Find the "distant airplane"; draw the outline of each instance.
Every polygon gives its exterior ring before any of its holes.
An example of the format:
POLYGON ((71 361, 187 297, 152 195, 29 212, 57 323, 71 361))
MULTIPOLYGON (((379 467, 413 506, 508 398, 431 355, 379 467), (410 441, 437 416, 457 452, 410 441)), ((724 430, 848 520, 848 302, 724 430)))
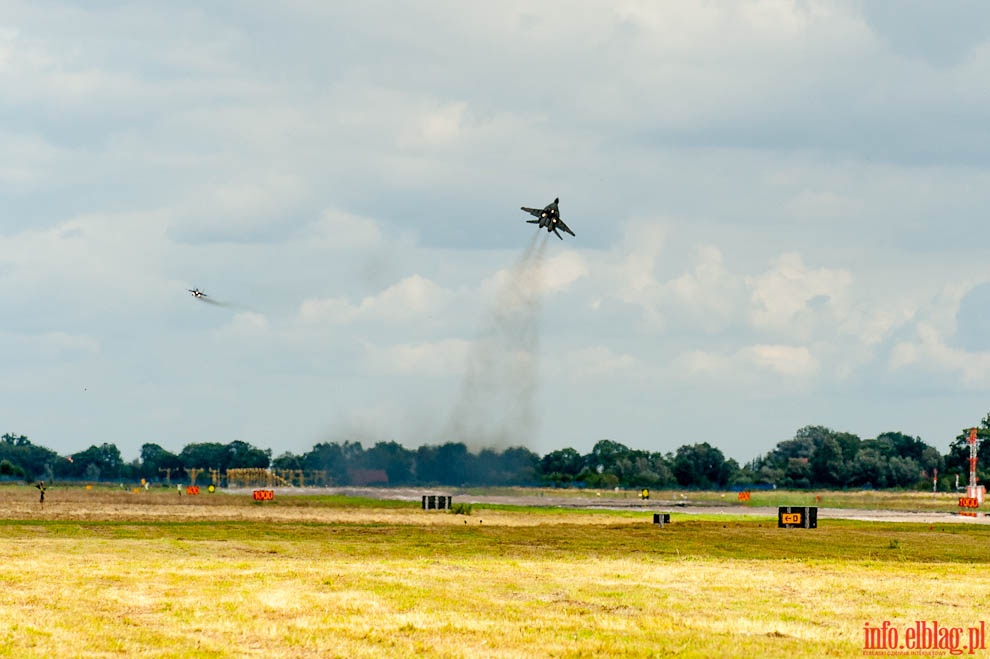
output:
POLYGON ((558 206, 559 198, 555 198, 553 202, 542 209, 537 209, 525 207, 521 207, 521 209, 539 219, 531 220, 527 220, 528 223, 538 224, 539 228, 546 228, 548 233, 552 231, 559 239, 564 240, 558 231, 558 228, 575 237, 574 232, 561 220, 558 206))
POLYGON ((193 297, 201 302, 215 306, 222 307, 227 307, 232 306, 226 303, 209 296, 204 292, 197 288, 192 289, 186 289, 193 297))

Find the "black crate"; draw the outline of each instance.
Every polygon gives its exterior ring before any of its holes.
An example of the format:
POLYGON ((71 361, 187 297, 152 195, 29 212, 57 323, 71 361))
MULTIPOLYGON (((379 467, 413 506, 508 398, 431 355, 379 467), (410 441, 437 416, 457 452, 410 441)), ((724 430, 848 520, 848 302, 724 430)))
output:
POLYGON ((422 510, 450 510, 452 506, 452 497, 447 495, 422 495, 422 510))

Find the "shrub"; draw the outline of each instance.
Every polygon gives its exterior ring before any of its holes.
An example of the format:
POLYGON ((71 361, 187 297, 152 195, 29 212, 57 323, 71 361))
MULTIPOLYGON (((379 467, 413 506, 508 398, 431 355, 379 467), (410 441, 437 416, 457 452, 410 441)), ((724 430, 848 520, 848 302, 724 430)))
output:
POLYGON ((0 462, 0 477, 25 478, 25 472, 20 466, 12 463, 9 460, 5 459, 0 462))

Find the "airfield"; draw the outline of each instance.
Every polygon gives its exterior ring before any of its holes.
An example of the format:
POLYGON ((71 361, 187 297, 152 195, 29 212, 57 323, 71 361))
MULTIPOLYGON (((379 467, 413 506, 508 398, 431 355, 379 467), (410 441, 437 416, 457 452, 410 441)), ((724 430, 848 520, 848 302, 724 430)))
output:
MULTIPOLYGON (((361 489, 276 491, 273 501, 256 502, 248 490, 189 496, 161 488, 135 491, 121 487, 52 487, 42 510, 34 487, 0 486, 0 577, 5 603, 0 609, 0 656, 301 657, 577 657, 581 656, 804 657, 881 655, 868 638, 871 629, 899 632, 899 644, 922 622, 960 631, 924 656, 987 656, 979 633, 990 609, 990 528, 985 517, 958 516, 951 494, 867 492, 754 492, 748 505, 722 492, 655 492, 645 501, 635 492, 551 490, 443 490, 361 489), (818 529, 776 529, 776 505, 819 505, 818 529), (451 493, 462 514, 421 510, 422 494, 451 493), (652 524, 652 512, 671 512, 669 525, 652 524)), ((919 652, 894 646, 881 654, 916 656, 919 652)))

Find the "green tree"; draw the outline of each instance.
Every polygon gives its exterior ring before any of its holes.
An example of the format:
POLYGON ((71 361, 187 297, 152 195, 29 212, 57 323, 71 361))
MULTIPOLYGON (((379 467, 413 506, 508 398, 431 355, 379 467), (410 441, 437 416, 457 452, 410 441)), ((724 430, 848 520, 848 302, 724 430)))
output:
POLYGON ((605 472, 613 472, 616 464, 622 458, 627 457, 630 449, 621 443, 606 439, 597 442, 585 462, 596 471, 605 472))
POLYGON ((350 483, 348 475, 348 458, 340 444, 323 442, 316 445, 308 452, 302 456, 302 461, 306 470, 327 472, 330 482, 336 485, 346 485, 350 483))
POLYGON ((462 485, 470 480, 475 469, 472 456, 463 443, 446 443, 440 446, 424 445, 417 449, 415 459, 415 472, 417 481, 422 484, 455 485, 462 485))
POLYGON ((884 488, 888 485, 887 475, 888 471, 887 462, 875 447, 866 447, 860 450, 852 464, 850 481, 850 485, 884 488))
POLYGON ((887 487, 896 487, 906 488, 916 486, 922 478, 922 470, 919 464, 914 458, 893 456, 888 461, 887 487))
POLYGON ((849 465, 855 458, 862 445, 862 439, 857 435, 846 432, 833 432, 832 437, 838 444, 841 450, 846 472, 848 472, 849 465))
POLYGON ((537 480, 537 474, 540 456, 526 447, 509 447, 503 451, 499 460, 500 484, 511 485, 527 485, 534 484, 537 480))
POLYGON ((272 468, 280 470, 304 470, 304 465, 302 457, 289 452, 284 452, 272 460, 272 468))
MULTIPOLYGON (((802 435, 800 429, 794 439, 779 442, 770 454, 773 459, 780 464, 786 464, 789 459, 809 459, 813 452, 815 447, 815 438, 824 439, 816 433, 813 437, 806 434, 802 435)), ((814 427, 816 431, 822 427, 814 427)))
POLYGON ((185 446, 181 451, 178 456, 182 466, 185 470, 194 469, 214 469, 227 470, 229 455, 227 446, 216 442, 206 442, 204 443, 192 443, 185 446))
POLYGON ((439 447, 436 454, 436 469, 440 475, 438 482, 445 485, 460 485, 470 482, 473 471, 472 457, 464 443, 456 443, 448 442, 439 447))
POLYGON ((784 472, 784 487, 800 489, 806 489, 811 486, 812 470, 808 458, 790 458, 784 472))
POLYGON ((538 470, 541 480, 553 484, 558 487, 565 485, 575 480, 584 466, 584 461, 580 453, 572 448, 566 448, 553 451, 543 456, 540 460, 538 470))
POLYGON ((415 454, 396 442, 392 441, 380 441, 365 452, 364 457, 365 467, 371 469, 384 469, 391 485, 405 485, 413 482, 413 473, 415 454))
POLYGON ((269 468, 271 461, 271 449, 259 449, 243 441, 235 440, 227 445, 227 459, 222 469, 239 468, 250 468, 265 469, 269 468))
POLYGON ((667 461, 663 455, 659 453, 650 454, 643 452, 638 452, 631 465, 629 470, 628 485, 634 487, 646 487, 657 488, 666 486, 676 482, 667 461))
POLYGON ((83 477, 89 480, 115 480, 121 477, 124 463, 118 448, 114 444, 105 443, 98 446, 93 445, 81 452, 73 454, 71 465, 69 469, 70 475, 74 477, 83 477))
MULTIPOLYGON (((60 459, 57 453, 44 447, 35 445, 24 435, 6 433, 0 437, 0 460, 7 460, 13 465, 23 470, 25 480, 34 480, 42 476, 51 465, 60 467, 60 461, 69 465, 68 461, 60 459)), ((65 472, 59 472, 60 475, 65 472)))
POLYGON ((0 436, 0 441, 9 446, 16 447, 32 446, 32 444, 26 435, 17 435, 10 433, 6 433, 0 436))
POLYGON ((6 459, 0 460, 0 478, 14 478, 23 479, 25 476, 25 472, 19 465, 15 465, 6 459))
POLYGON ((739 466, 733 461, 726 461, 721 451, 706 442, 678 448, 674 457, 672 469, 674 476, 679 484, 685 487, 708 488, 716 488, 725 487, 739 466))
POLYGON ((166 475, 159 469, 169 469, 169 477, 180 477, 180 471, 183 463, 177 455, 153 443, 146 443, 141 446, 138 473, 139 478, 143 478, 150 482, 164 480, 166 475))
POLYGON ((754 483, 770 483, 784 487, 808 488, 812 485, 823 487, 844 487, 851 476, 853 461, 861 449, 862 441, 857 435, 845 432, 838 432, 821 425, 800 427, 792 439, 779 442, 774 449, 767 454, 747 464, 745 472, 751 473, 754 483))
POLYGON ((920 465, 928 477, 933 476, 936 470, 944 472, 944 459, 937 449, 928 445, 921 454, 920 465))
POLYGON ((844 484, 847 475, 841 446, 834 437, 829 436, 824 438, 809 460, 813 485, 820 487, 838 487, 844 484))

